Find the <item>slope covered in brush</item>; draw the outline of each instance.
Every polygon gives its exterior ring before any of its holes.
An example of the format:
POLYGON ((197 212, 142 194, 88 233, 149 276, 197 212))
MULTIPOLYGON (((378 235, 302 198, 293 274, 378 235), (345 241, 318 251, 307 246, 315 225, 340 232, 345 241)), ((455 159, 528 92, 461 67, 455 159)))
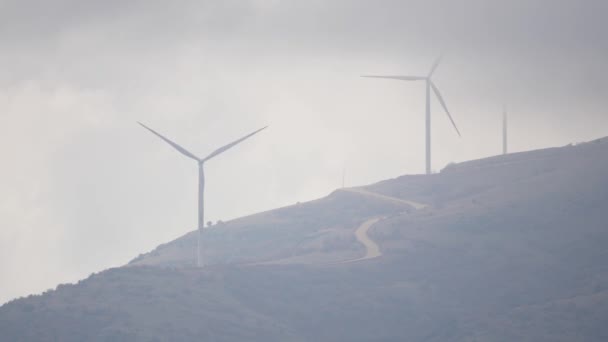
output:
POLYGON ((604 341, 608 339, 608 252, 608 140, 604 139, 579 145, 507 155, 451 165, 438 174, 427 176, 405 176, 361 188, 380 197, 338 190, 326 198, 228 222, 207 232, 209 266, 201 270, 189 266, 194 256, 194 234, 188 234, 132 261, 127 267, 104 271, 75 285, 64 285, 43 295, 14 300, 0 308, 0 332, 11 341, 121 341, 186 341, 196 339, 223 341, 251 340, 256 341, 404 341, 604 341), (383 253, 381 257, 347 264, 338 261, 359 257, 364 251, 353 235, 358 225, 373 216, 383 218, 368 231, 383 253), (430 204, 426 209, 414 210, 382 196, 430 204))

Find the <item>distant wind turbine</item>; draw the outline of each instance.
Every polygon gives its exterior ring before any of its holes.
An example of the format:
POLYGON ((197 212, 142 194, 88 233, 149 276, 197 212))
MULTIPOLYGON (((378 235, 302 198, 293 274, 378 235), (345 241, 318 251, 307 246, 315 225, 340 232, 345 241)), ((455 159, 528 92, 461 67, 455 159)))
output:
POLYGON ((182 154, 189 158, 193 159, 198 162, 199 174, 198 201, 198 239, 197 262, 197 267, 203 267, 202 246, 202 236, 204 225, 204 190, 205 182, 203 166, 205 162, 231 148, 252 136, 268 127, 268 125, 251 133, 210 153, 207 157, 201 159, 176 143, 172 141, 140 122, 137 123, 166 142, 182 154))
POLYGON ((508 124, 507 111, 506 106, 503 106, 503 155, 506 155, 508 152, 508 124))
POLYGON ((402 76, 398 75, 394 76, 368 75, 365 75, 361 77, 374 78, 379 78, 392 79, 406 81, 415 81, 422 80, 426 82, 426 174, 431 174, 431 108, 430 91, 432 89, 446 113, 458 135, 461 136, 459 131, 451 115, 439 90, 432 81, 432 77, 441 60, 441 55, 435 62, 427 76, 402 76))

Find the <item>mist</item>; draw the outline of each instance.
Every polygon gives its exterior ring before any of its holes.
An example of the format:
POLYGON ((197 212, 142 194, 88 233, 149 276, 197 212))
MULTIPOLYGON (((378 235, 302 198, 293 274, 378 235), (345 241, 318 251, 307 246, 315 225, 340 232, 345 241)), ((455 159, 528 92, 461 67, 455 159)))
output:
POLYGON ((502 107, 507 105, 510 125, 509 149, 513 153, 605 137, 608 118, 605 111, 608 46, 604 16, 608 9, 604 1, 393 1, 193 1, 171 4, 159 1, 111 1, 95 4, 67 1, 6 1, 0 4, 0 109, 0 280, 0 302, 68 283, 105 268, 123 265, 134 257, 196 228, 196 166, 138 126, 140 120, 201 156, 259 127, 270 125, 267 131, 206 164, 208 220, 225 220, 321 197, 340 187, 344 170, 347 185, 363 185, 406 174, 421 174, 424 169, 424 88, 422 84, 359 78, 364 74, 425 74, 440 53, 446 54, 434 77, 463 136, 459 138, 437 102, 432 102, 433 169, 438 172, 448 164, 500 154, 502 107))

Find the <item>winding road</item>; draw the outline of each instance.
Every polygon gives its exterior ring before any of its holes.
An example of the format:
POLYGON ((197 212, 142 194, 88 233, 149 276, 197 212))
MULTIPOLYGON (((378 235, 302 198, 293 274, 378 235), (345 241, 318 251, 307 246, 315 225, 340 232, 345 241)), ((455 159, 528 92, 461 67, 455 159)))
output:
MULTIPOLYGON (((364 256, 360 258, 340 262, 341 264, 361 261, 376 258, 382 255, 378 244, 367 235, 368 230, 375 224, 386 217, 379 216, 367 220, 360 225, 355 232, 356 239, 366 248, 366 252, 364 256)), ((345 191, 375 198, 405 205, 412 207, 417 210, 426 208, 429 205, 416 202, 393 197, 371 192, 360 188, 345 188, 341 191, 345 191)))
POLYGON ((412 207, 417 210, 423 209, 429 206, 428 205, 417 202, 402 199, 385 195, 372 192, 359 188, 344 188, 340 191, 344 191, 363 195, 395 203, 407 205, 412 207))
MULTIPOLYGON (((385 216, 378 216, 367 219, 355 230, 355 236, 358 242, 362 244, 365 248, 365 254, 361 257, 342 261, 326 263, 322 263, 322 265, 333 265, 350 263, 377 258, 382 255, 380 248, 376 242, 369 237, 368 232, 375 224, 386 218, 385 216)), ((407 200, 406 200, 372 192, 359 188, 344 188, 339 190, 373 198, 378 200, 382 200, 403 205, 416 210, 427 208, 429 205, 407 200)), ((275 260, 245 264, 251 266, 258 265, 285 264, 294 263, 293 260, 285 259, 280 260, 275 260)))
POLYGON ((365 246, 366 252, 364 256, 360 258, 344 261, 340 263, 348 263, 371 259, 381 256, 382 254, 380 251, 379 246, 366 234, 371 227, 382 219, 382 217, 376 217, 371 219, 370 219, 361 224, 355 232, 355 236, 358 241, 365 246))

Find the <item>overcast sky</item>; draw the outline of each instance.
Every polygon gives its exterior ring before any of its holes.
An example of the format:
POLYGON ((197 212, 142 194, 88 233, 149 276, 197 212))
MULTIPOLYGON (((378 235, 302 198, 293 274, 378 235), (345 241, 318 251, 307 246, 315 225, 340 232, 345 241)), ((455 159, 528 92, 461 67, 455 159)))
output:
POLYGON ((438 171, 448 163, 490 156, 501 152, 501 107, 506 103, 510 113, 510 151, 521 151, 584 141, 608 135, 607 101, 608 47, 605 0, 423 1, 308 0, 194 1, 1 1, 0 13, 0 302, 75 281, 104 268, 122 265, 134 257, 196 228, 196 163, 182 156, 134 123, 140 120, 201 155, 260 127, 270 125, 269 129, 206 164, 208 220, 228 219, 323 196, 340 186, 344 167, 348 187, 424 171, 424 84, 359 78, 359 74, 425 74, 441 51, 447 52, 434 77, 463 136, 458 138, 436 100, 433 104, 433 169, 438 171))

